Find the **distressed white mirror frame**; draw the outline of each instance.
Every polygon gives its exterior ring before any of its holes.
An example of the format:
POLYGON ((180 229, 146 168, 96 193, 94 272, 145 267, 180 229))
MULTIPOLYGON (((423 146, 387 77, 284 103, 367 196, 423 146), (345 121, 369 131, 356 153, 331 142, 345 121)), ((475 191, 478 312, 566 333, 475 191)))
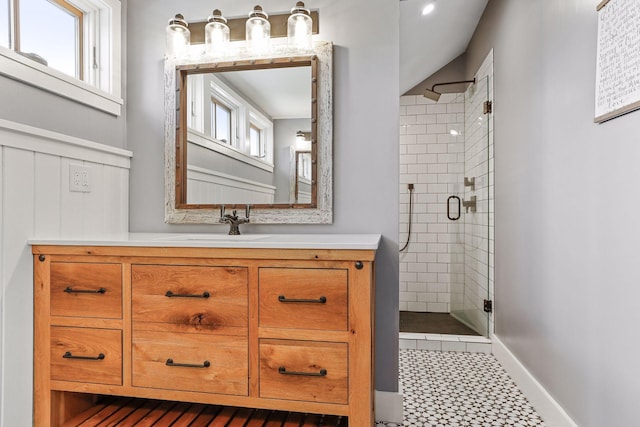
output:
MULTIPOLYGON (((318 60, 317 95, 317 134, 316 141, 317 177, 317 208, 261 209, 252 209, 250 218, 252 224, 332 224, 332 145, 333 141, 332 66, 333 46, 331 42, 315 42, 313 51, 304 53, 316 55, 318 60)), ((181 59, 165 59, 164 89, 165 95, 165 222, 175 224, 219 224, 219 209, 176 209, 176 121, 178 114, 176 106, 177 91, 176 80, 176 67, 185 65, 212 64, 216 61, 205 57, 196 50, 202 50, 202 45, 192 45, 189 58, 181 59)), ((275 43, 269 55, 251 55, 242 47, 233 49, 231 56, 225 57, 223 62, 242 61, 255 59, 278 58, 298 55, 287 50, 286 43, 275 43)))

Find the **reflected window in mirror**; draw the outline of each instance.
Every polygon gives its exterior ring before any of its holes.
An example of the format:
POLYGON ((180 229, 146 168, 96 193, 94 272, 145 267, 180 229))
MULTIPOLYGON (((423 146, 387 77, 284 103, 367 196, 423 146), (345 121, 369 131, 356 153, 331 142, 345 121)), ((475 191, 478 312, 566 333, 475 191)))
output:
POLYGON ((264 140, 262 136, 262 130, 252 123, 250 126, 250 137, 251 151, 251 155, 258 158, 262 158, 266 157, 264 145, 264 140))
POLYGON ((311 158, 310 151, 306 153, 300 153, 298 169, 298 173, 299 177, 303 179, 310 180, 311 178, 311 158))
POLYGON ((231 138, 232 118, 231 109, 221 101, 211 96, 211 112, 212 116, 211 121, 211 136, 215 139, 226 144, 231 144, 232 142, 231 138))

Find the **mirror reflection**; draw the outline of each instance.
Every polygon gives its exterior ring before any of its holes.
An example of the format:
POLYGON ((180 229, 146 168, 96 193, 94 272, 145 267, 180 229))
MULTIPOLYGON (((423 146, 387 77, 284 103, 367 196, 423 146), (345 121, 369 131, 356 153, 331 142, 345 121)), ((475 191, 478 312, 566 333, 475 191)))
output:
POLYGON ((295 183, 295 187, 293 199, 298 203, 311 203, 312 196, 311 181, 311 151, 296 151, 296 164, 295 183))
POLYGON ((312 69, 308 61, 302 65, 288 64, 274 68, 246 69, 187 74, 185 91, 186 95, 186 191, 184 203, 188 205, 306 205, 311 208, 315 202, 315 191, 312 174, 313 157, 311 148, 312 110, 312 69))

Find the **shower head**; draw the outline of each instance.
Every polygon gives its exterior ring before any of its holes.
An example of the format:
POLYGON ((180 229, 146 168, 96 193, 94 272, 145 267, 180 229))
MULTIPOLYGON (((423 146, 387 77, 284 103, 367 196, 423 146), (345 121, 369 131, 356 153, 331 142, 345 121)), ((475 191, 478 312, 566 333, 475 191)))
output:
POLYGON ((437 103, 441 95, 440 93, 433 90, 427 89, 425 89, 424 97, 432 100, 437 103))
POLYGON ((431 89, 425 89, 424 97, 432 100, 437 103, 442 93, 435 91, 435 87, 438 86, 458 84, 465 83, 471 83, 475 84, 475 78, 471 80, 456 81, 452 82, 438 83, 433 85, 431 89))

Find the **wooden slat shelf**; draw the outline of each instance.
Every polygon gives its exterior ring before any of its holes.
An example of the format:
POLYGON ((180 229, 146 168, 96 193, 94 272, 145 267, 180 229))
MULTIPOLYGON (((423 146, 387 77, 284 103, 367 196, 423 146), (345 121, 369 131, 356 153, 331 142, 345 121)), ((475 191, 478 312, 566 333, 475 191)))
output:
POLYGON ((157 400, 116 397, 104 397, 95 405, 67 421, 62 427, 100 427, 104 426, 123 427, 207 427, 348 427, 347 419, 343 417, 324 415, 230 407, 157 400))

